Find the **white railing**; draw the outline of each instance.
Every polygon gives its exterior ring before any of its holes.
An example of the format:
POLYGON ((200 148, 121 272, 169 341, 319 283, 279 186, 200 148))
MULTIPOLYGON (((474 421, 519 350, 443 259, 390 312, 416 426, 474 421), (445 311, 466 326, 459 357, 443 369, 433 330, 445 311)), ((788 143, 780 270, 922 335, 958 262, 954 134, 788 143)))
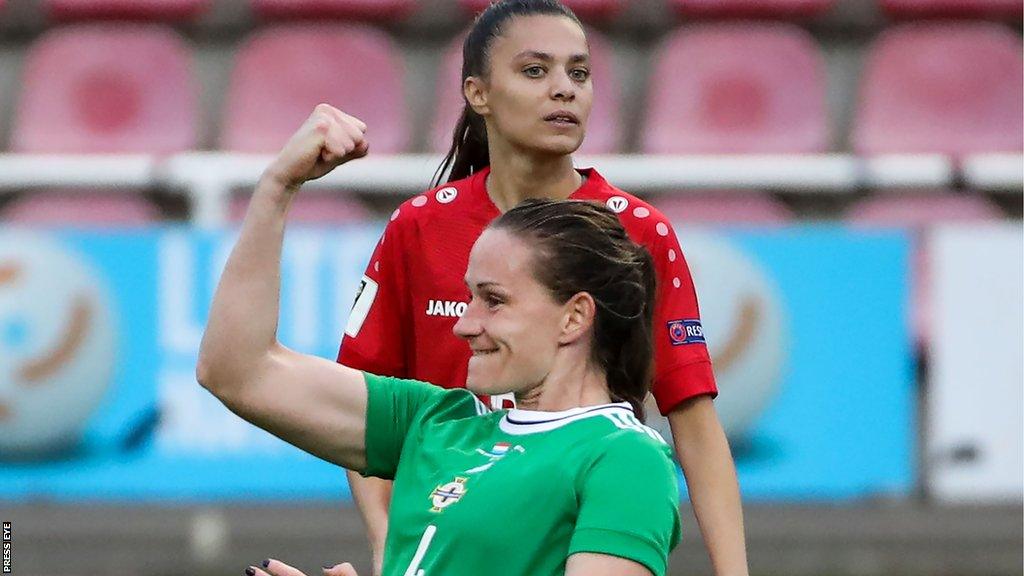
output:
MULTIPOLYGON (((1017 154, 994 154, 969 157, 959 164, 942 155, 900 155, 865 158, 841 154, 817 155, 743 156, 654 156, 642 155, 578 156, 577 166, 596 166, 608 180, 622 188, 635 193, 696 190, 779 190, 810 194, 842 194, 867 189, 943 189, 962 181, 967 187, 984 191, 1020 194, 1024 191, 1024 156, 1017 154)), ((109 155, 89 156, 0 154, 0 194, 21 190, 44 188, 132 189, 157 188, 178 191, 189 198, 193 221, 200 226, 215 227, 225 222, 231 190, 253 186, 273 156, 209 152, 196 152, 163 157, 140 155, 109 155)), ((310 190, 349 189, 373 193, 406 195, 425 190, 441 158, 436 155, 398 155, 394 156, 373 156, 354 162, 307 186, 310 190)))

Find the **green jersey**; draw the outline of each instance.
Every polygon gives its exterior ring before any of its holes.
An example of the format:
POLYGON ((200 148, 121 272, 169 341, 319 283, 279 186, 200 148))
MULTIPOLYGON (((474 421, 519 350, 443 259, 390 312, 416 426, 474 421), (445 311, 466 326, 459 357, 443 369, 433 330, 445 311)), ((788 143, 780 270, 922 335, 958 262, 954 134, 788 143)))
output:
POLYGON ((658 433, 641 424, 627 403, 583 407, 560 412, 513 410, 490 412, 473 394, 461 389, 448 390, 415 381, 366 375, 368 398, 365 475, 394 479, 383 571, 384 576, 542 576, 564 574, 567 557, 580 552, 602 553, 637 561, 658 576, 665 573, 668 554, 680 539, 677 477, 668 446, 658 433))

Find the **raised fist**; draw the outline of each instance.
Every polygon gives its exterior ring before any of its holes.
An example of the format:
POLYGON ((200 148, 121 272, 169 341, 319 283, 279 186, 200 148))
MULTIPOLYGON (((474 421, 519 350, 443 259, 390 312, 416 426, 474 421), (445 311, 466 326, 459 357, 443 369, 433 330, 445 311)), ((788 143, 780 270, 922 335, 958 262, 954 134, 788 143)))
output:
POLYGON ((286 144, 264 174, 274 179, 284 186, 290 188, 297 188, 307 181, 322 177, 341 164, 365 156, 368 152, 368 143, 365 136, 367 127, 362 121, 326 104, 318 104, 310 116, 286 144))

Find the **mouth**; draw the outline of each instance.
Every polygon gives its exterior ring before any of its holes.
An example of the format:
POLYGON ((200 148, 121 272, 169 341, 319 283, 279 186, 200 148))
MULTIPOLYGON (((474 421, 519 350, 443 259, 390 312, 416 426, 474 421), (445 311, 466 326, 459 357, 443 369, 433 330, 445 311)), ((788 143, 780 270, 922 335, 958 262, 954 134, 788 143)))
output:
POLYGON ((579 125, 579 118, 574 114, 567 111, 557 111, 543 118, 545 122, 558 126, 566 127, 579 125))
POLYGON ((497 349, 472 349, 471 352, 472 357, 478 357, 491 355, 497 352, 497 349))

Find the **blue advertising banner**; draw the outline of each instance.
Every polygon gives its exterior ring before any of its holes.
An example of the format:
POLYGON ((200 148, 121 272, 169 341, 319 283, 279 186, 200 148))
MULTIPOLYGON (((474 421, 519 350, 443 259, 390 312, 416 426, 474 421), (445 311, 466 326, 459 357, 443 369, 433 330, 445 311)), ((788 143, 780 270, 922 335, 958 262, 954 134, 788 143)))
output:
MULTIPOLYGON (((123 231, 50 231, 4 228, 0 229, 0 500, 165 502, 324 499, 348 498, 343 471, 268 436, 230 413, 195 382, 194 368, 209 301, 235 237, 232 232, 205 233, 184 227, 123 231)), ((745 499, 839 499, 908 493, 914 480, 914 408, 906 314, 907 241, 900 235, 804 227, 767 232, 695 232, 680 235, 700 294, 705 333, 716 364, 720 393, 716 406, 733 446, 745 499)), ((326 230, 290 229, 284 252, 280 339, 290 347, 333 359, 361 274, 381 229, 379 225, 326 230)))

